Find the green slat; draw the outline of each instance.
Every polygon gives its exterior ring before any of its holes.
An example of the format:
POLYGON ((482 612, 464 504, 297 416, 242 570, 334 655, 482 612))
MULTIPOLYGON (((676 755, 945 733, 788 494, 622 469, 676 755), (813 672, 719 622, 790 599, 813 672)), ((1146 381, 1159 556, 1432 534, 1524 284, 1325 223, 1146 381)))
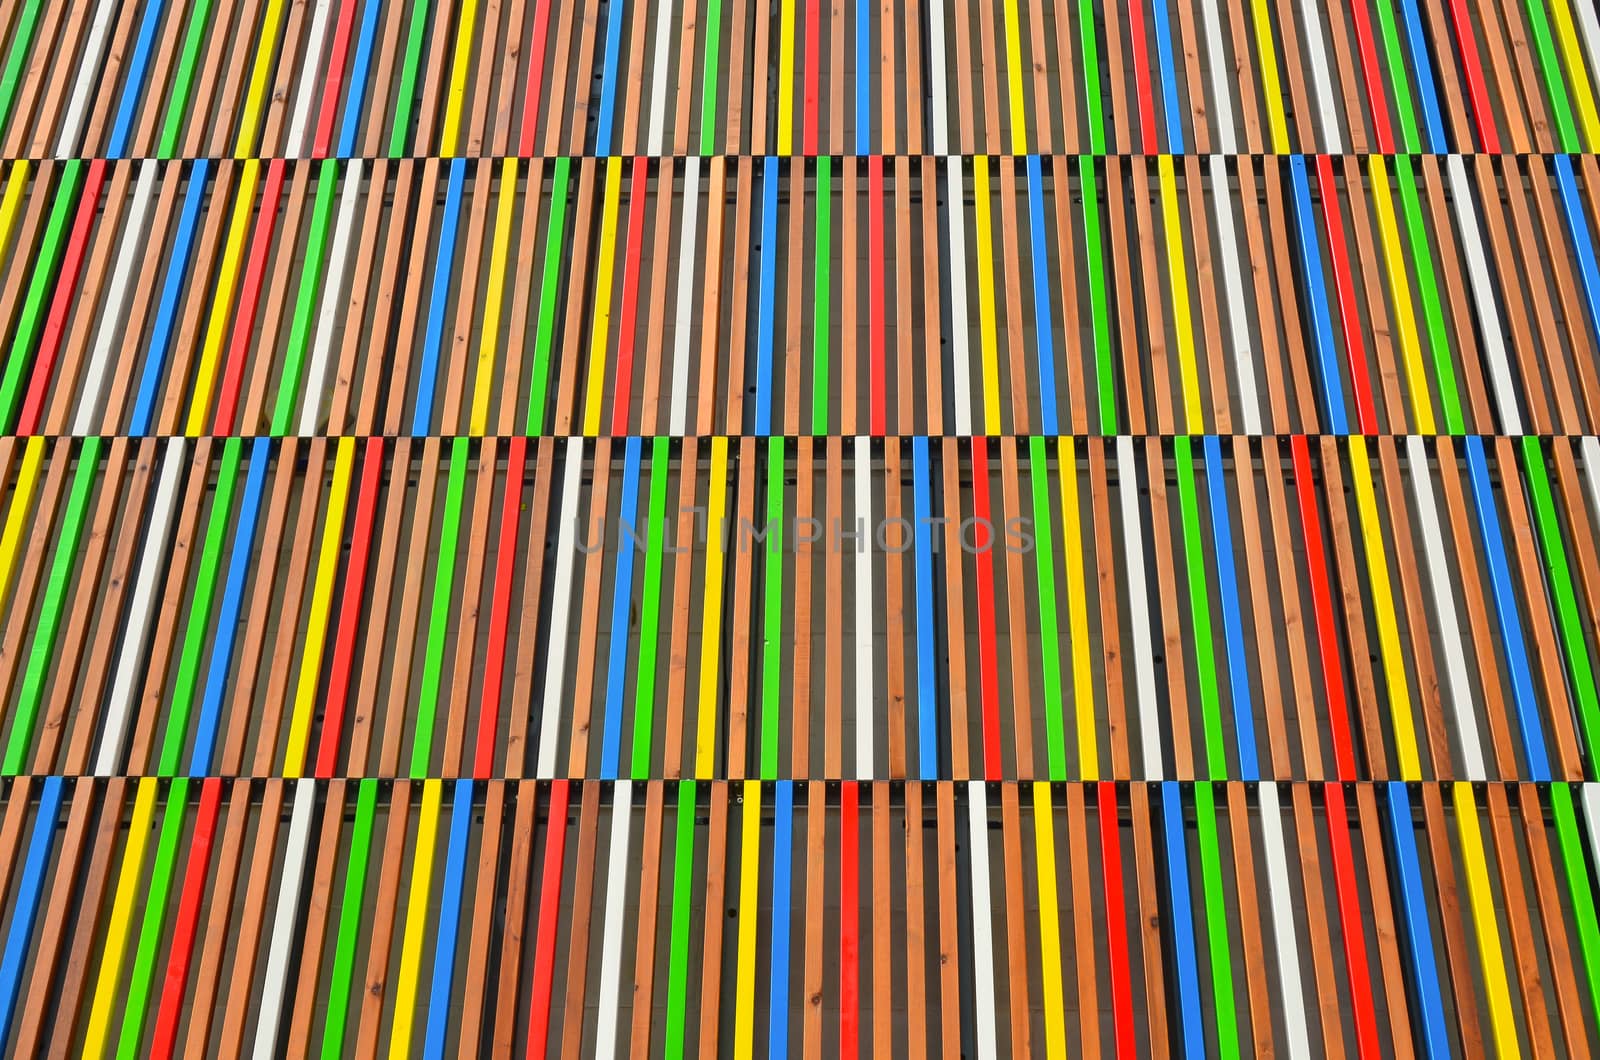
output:
POLYGON ((149 995, 155 962, 163 943, 163 927, 179 843, 185 823, 189 778, 181 777, 173 780, 169 790, 140 932, 119 1039, 117 1060, 132 1060, 140 1054, 145 1021, 149 1014, 149 995))
MULTIPOLYGON (((3 377, 0 381, 0 427, 9 432, 15 428, 16 406, 22 390, 24 372, 31 364, 47 301, 54 288, 64 234, 75 205, 82 175, 83 161, 75 158, 66 162, 36 262, 3 377)), ((26 248, 18 247, 15 265, 20 268, 26 259, 26 248)))
POLYGON ((9 119, 25 60, 31 46, 43 0, 29 0, 21 15, 3 71, 0 75, 0 130, 4 129, 9 119))
POLYGON ((830 397, 830 375, 829 352, 831 337, 831 160, 828 156, 817 159, 816 194, 816 230, 814 312, 813 434, 824 435, 828 432, 830 397))
POLYGON ((571 161, 565 156, 555 161, 550 215, 543 266, 527 422, 527 433, 534 436, 543 433, 552 341, 561 263, 564 257, 562 250, 571 161))
MULTIPOLYGON (((325 292, 321 281, 328 235, 335 197, 334 193, 337 182, 337 164, 330 158, 320 164, 317 196, 285 359, 285 363, 273 415, 271 434, 281 436, 289 433, 291 419, 299 398, 300 378, 318 302, 324 296, 337 297, 339 292, 325 292)), ((371 355, 376 355, 382 348, 374 345, 371 355)))
POLYGON ((687 978, 690 947, 690 917, 694 886, 694 854, 697 795, 695 780, 680 780, 678 786, 678 811, 674 842, 674 859, 666 1019, 663 1056, 675 1060, 684 1056, 687 1004, 687 978))
POLYGON ((762 676, 761 773, 762 779, 777 779, 779 765, 779 698, 784 676, 782 654, 783 644, 782 621, 784 605, 783 577, 785 454, 785 438, 773 437, 768 440, 767 530, 764 586, 763 590, 764 616, 762 676))
POLYGON ((653 746, 653 727, 659 632, 661 623, 660 602, 664 544, 667 518, 666 507, 670 466, 670 438, 659 436, 652 441, 648 527, 648 542, 640 616, 641 630, 633 730, 632 777, 636 780, 648 780, 653 746))
POLYGON ((1091 0, 1079 0, 1078 8, 1081 50, 1080 63, 1084 71, 1085 89, 1085 99, 1090 131, 1090 149, 1093 154, 1100 155, 1105 153, 1105 136, 1099 72, 1098 48, 1095 33, 1095 8, 1091 0))
MULTIPOLYGON (((409 136, 422 48, 426 35, 429 11, 432 6, 428 0, 414 0, 400 85, 396 100, 396 110, 389 151, 390 157, 399 158, 405 154, 405 147, 409 136)), ((417 145, 422 150, 432 145, 417 145)))
MULTIPOLYGON (((1200 684, 1208 779, 1227 779, 1227 763, 1223 724, 1220 709, 1204 544, 1201 535, 1197 494, 1194 476, 1191 442, 1187 435, 1174 438, 1174 450, 1183 528, 1185 562, 1196 659, 1200 684)), ((1219 473, 1209 468, 1207 473, 1219 473)))
POLYGON ((1575 153, 1581 150, 1569 96, 1553 41, 1543 0, 1526 0, 1530 29, 1549 92, 1553 119, 1556 129, 1558 150, 1567 153, 1575 153))
POLYGON ((89 496, 99 479, 98 464, 102 438, 90 436, 83 443, 47 584, 39 619, 1 772, 7 775, 19 775, 25 767, 40 706, 54 655, 54 644, 62 613, 65 596, 72 580, 89 496))
MULTIPOLYGON (((1398 114, 1401 131, 1401 148, 1408 153, 1419 151, 1418 128, 1407 72, 1406 60, 1401 47, 1391 0, 1377 0, 1376 8, 1398 114)), ((1381 100, 1373 104, 1381 107, 1381 100)))
POLYGON ((463 436, 453 439, 445 509, 443 519, 423 672, 419 695, 418 712, 409 776, 422 780, 428 775, 442 672, 442 662, 447 629, 451 620, 451 602, 468 458, 469 440, 463 436))
POLYGON ((1576 598, 1567 555, 1546 470, 1543 450, 1539 438, 1527 436, 1522 439, 1523 458, 1547 566, 1547 583, 1554 600, 1566 652, 1572 689, 1578 704, 1587 752, 1591 762, 1600 761, 1600 709, 1588 647, 1584 638, 1582 613, 1576 598))
POLYGON ((171 703, 171 708, 158 766, 158 775, 171 776, 177 773, 188 734, 188 721, 193 702, 202 656, 207 640, 212 601, 230 519, 243 442, 236 436, 224 442, 223 458, 217 474, 216 488, 191 601, 171 703))
POLYGON ((1570 786, 1562 782, 1550 785, 1550 800, 1577 927, 1577 932, 1594 1015, 1600 1020, 1600 923, 1597 918, 1590 878, 1573 806, 1570 786))
POLYGON ((706 18, 706 34, 703 65, 704 75, 701 121, 701 155, 711 155, 715 149, 715 135, 721 27, 721 0, 709 0, 706 18))
POLYGON ((213 0, 199 0, 192 12, 177 72, 173 84, 157 154, 157 158, 172 159, 185 120, 190 114, 189 98, 202 44, 205 38, 213 0))
POLYGON ((1218 1043, 1222 1057, 1236 1058, 1241 1055, 1234 994, 1230 946, 1212 783, 1201 781, 1194 785, 1199 848, 1205 897, 1206 929, 1217 1023, 1218 1043))
POLYGON ((322 1056, 332 1057, 343 1055, 346 1024, 354 982, 356 951, 364 920, 363 901, 378 790, 378 780, 367 777, 360 782, 345 885, 340 907, 336 950, 329 982, 326 1019, 322 1043, 322 1056))
POLYGON ((1405 155, 1394 158, 1398 186, 1403 205, 1412 261, 1416 269, 1428 334, 1447 432, 1454 434, 1464 433, 1465 425, 1431 250, 1424 222, 1411 159, 1405 155))
POLYGON ((1091 300, 1091 309, 1096 355, 1100 424, 1101 434, 1114 435, 1118 430, 1114 369, 1111 350, 1108 303, 1101 237, 1095 165, 1092 158, 1082 155, 1079 159, 1080 184, 1083 201, 1083 217, 1085 242, 1084 255, 1089 274, 1088 288, 1091 300))
POLYGON ((1033 509, 1033 523, 1039 602, 1045 726, 1047 737, 1048 775, 1051 780, 1066 780, 1066 759, 1060 665, 1061 639, 1057 615, 1056 575, 1052 531, 1053 520, 1047 480, 1048 460, 1045 439, 1036 436, 1029 439, 1029 472, 1033 509))

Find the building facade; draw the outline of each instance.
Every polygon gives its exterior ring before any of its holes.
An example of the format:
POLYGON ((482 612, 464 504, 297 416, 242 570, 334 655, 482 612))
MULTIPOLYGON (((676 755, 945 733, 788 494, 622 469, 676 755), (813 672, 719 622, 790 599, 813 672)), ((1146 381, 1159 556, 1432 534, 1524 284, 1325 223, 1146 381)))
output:
POLYGON ((1600 685, 1600 19, 1592 0, 1126 0, 194 0, 0 1, 0 793, 0 1049, 14 1056, 897 1056, 1587 1056, 1600 1042, 1600 685))

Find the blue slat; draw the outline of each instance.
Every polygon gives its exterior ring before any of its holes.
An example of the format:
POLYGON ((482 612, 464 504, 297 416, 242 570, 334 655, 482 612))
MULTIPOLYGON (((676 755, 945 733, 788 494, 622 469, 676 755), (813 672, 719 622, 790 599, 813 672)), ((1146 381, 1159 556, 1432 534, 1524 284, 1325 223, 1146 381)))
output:
POLYGON ((1231 536, 1231 519, 1223 471, 1223 455, 1219 439, 1213 435, 1203 439, 1205 474, 1210 504, 1219 585, 1222 595, 1222 615, 1228 662, 1229 690, 1234 712, 1241 779, 1251 782, 1259 778, 1249 667, 1247 663, 1235 558, 1231 536))
POLYGON ((1195 1057, 1205 1056, 1205 1045, 1188 863, 1184 835, 1183 811, 1179 783, 1165 780, 1161 785, 1162 811, 1171 901, 1171 923, 1178 983, 1182 1037, 1185 1055, 1195 1057))
POLYGON ((1168 135, 1168 153, 1182 154, 1185 150, 1182 126, 1183 111, 1180 106, 1177 91, 1177 77, 1173 59, 1170 22, 1166 0, 1152 0, 1153 17, 1159 67, 1161 72, 1163 105, 1168 135))
POLYGON ((1578 263, 1584 291, 1585 302, 1593 335, 1600 337, 1600 269, 1597 264, 1588 222, 1579 198, 1576 180, 1568 154, 1555 155, 1554 162, 1563 209, 1574 246, 1574 256, 1578 263))
POLYGON ((151 339, 149 355, 137 395, 130 428, 131 435, 143 435, 147 433, 165 368, 192 251, 198 216, 209 175, 210 159, 198 159, 192 165, 179 225, 151 339))
POLYGON ((378 15, 383 6, 383 0, 368 0, 364 13, 354 62, 351 72, 346 106, 336 153, 338 157, 347 158, 354 154, 356 137, 359 131, 367 88, 367 74, 372 54, 378 22, 378 15))
POLYGON ((1051 435, 1058 433, 1057 398, 1054 361, 1054 345, 1048 238, 1043 204, 1042 167, 1039 155, 1029 155, 1026 161, 1029 196, 1029 225, 1031 232, 1031 251, 1038 344, 1039 383, 1043 433, 1051 435))
POLYGON ((877 80, 875 68, 871 58, 872 33, 871 28, 871 10, 874 5, 867 2, 858 2, 856 8, 857 15, 856 34, 856 66, 852 80, 856 97, 856 154, 863 155, 871 154, 871 136, 873 103, 870 86, 877 80))
POLYGON ((755 431, 758 436, 771 434, 771 418, 775 317, 775 283, 778 200, 778 160, 768 156, 763 162, 759 290, 755 410, 755 431))
POLYGON ((918 743, 920 774, 924 779, 936 779, 938 774, 937 693, 936 681, 931 488, 932 477, 929 450, 929 440, 925 435, 912 438, 915 521, 914 535, 917 621, 916 632, 918 683, 918 743))
POLYGON ((43 890, 50 852, 53 845, 62 793, 63 777, 52 775, 44 779, 38 811, 19 885, 12 919, 0 965, 0 1050, 9 1038, 25 966, 31 946, 31 938, 43 890))
POLYGON ((126 148, 142 91, 151 51, 165 6, 165 0, 152 0, 144 13, 117 113, 107 151, 108 158, 121 158, 126 148))
POLYGON ((465 158, 452 159, 444 219, 441 229, 433 288, 428 313, 428 322, 418 385, 416 409, 412 434, 421 436, 430 433, 438 368, 451 289, 454 285, 454 260, 466 166, 465 158))
POLYGON ((787 1057, 788 1049, 791 914, 793 805, 793 781, 777 781, 774 821, 774 848, 771 934, 772 934, 769 1007, 769 1056, 776 1060, 787 1057))
POLYGON ((1348 427, 1336 346, 1328 310, 1328 296, 1323 270, 1320 247, 1310 195, 1305 156, 1296 155, 1290 158, 1291 182, 1293 186, 1297 235, 1306 290, 1306 300, 1311 316, 1319 364, 1324 406, 1328 419, 1328 432, 1334 434, 1348 434, 1348 427))
POLYGON ((619 58, 622 29, 623 0, 609 0, 601 93, 597 123, 596 154, 602 157, 612 155, 611 145, 616 93, 620 62, 619 58))
POLYGON ((637 517, 642 441, 639 436, 630 436, 626 442, 619 531, 616 551, 617 559, 607 674, 605 720, 602 748, 601 775, 602 779, 616 779, 619 773, 624 686, 629 643, 629 615, 633 586, 633 571, 636 542, 644 536, 638 532, 637 517))
POLYGON ((447 1055, 446 1036, 450 1019, 453 975, 460 924, 467 850, 473 807, 473 780, 456 780, 454 786, 445 876, 441 894, 437 941, 423 1054, 429 1060, 440 1060, 447 1055))
POLYGON ((1533 687, 1529 662, 1517 605, 1517 594, 1506 560, 1506 551, 1488 472, 1486 456, 1481 437, 1470 436, 1464 439, 1469 475, 1484 553, 1496 606, 1496 613, 1511 680, 1514 704, 1518 715, 1531 781, 1549 781, 1550 773, 1537 696, 1533 687))
POLYGON ((1421 1007, 1425 1052, 1429 1060, 1443 1060, 1451 1056, 1447 1027, 1428 911, 1429 900, 1424 888, 1416 844, 1411 808, 1405 782, 1392 781, 1387 784, 1389 819, 1405 919, 1406 937, 1412 960, 1411 973, 1413 992, 1421 1007))
POLYGON ((1436 90, 1432 65, 1416 0, 1401 0, 1401 4, 1416 82, 1418 88, 1428 141, 1428 150, 1433 153, 1445 153, 1448 149, 1436 90))
POLYGON ((223 699, 226 694, 246 582, 254 564, 253 548, 270 452, 270 441, 265 437, 257 437, 252 444, 245 491, 236 527, 225 590, 205 685, 189 773, 197 777, 210 774, 223 699))

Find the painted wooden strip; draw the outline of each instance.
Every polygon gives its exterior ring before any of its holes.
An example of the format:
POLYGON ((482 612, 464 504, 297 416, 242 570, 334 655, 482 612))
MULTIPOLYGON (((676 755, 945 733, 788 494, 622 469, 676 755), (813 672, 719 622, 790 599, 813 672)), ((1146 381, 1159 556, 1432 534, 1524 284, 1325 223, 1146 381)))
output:
MULTIPOLYGON (((1118 1060, 1136 1055, 1136 1031, 1134 1025, 1134 999, 1123 874, 1121 824, 1116 785, 1104 779, 1097 784, 1097 814, 1099 826, 1108 948, 1108 967, 1112 997, 1115 1049, 1118 1060)), ((1086 1023, 1084 1039, 1089 1042, 1089 1029, 1086 1023)))
POLYGON ((1060 438, 1058 442, 1058 467, 1060 471, 1061 508, 1063 523, 1063 552, 1065 560, 1068 625, 1071 640, 1072 680, 1079 769, 1083 780, 1094 780, 1100 777, 1100 754, 1096 718, 1095 675, 1091 652, 1090 629, 1078 484, 1076 446, 1073 438, 1060 438))
POLYGON ((638 437, 630 437, 625 447, 619 533, 627 536, 620 540, 615 569, 615 583, 606 684, 605 722, 602 736, 601 775, 609 780, 619 776, 621 748, 622 708, 626 662, 630 637, 627 631, 633 590, 634 544, 638 537, 638 492, 642 443, 638 437))
POLYGON ((738 906, 739 910, 736 949, 736 977, 733 996, 734 1012, 733 1043, 735 1050, 748 1054, 754 1047, 754 1009, 757 981, 756 955, 760 922, 758 904, 760 886, 762 785, 760 781, 748 780, 742 784, 741 834, 739 860, 738 906))
POLYGON ((1537 438, 1527 437, 1522 440, 1523 462, 1532 506, 1537 522, 1547 570, 1547 590, 1552 595, 1566 657, 1570 690, 1577 703, 1577 712, 1586 748, 1593 757, 1596 739, 1600 739, 1600 705, 1590 654, 1582 630, 1582 621, 1572 582, 1566 548, 1560 532, 1546 470, 1548 458, 1537 438))
POLYGON ((332 482, 328 499, 316 575, 307 620, 307 626, 284 760, 284 776, 298 776, 303 771, 310 738, 313 705, 322 668, 321 661, 327 638, 327 625, 344 533, 344 518, 354 461, 355 445, 353 438, 339 439, 336 451, 332 482))
POLYGON ((156 395, 169 351, 184 278, 189 268, 202 198, 210 173, 209 160, 199 160, 190 167, 182 214, 150 342, 150 353, 141 379, 130 422, 130 434, 149 434, 156 395))
POLYGON ((615 1055, 621 979, 622 941, 629 873, 628 860, 633 811, 633 784, 621 780, 613 790, 607 876, 605 885, 606 909, 603 924, 599 1002, 596 1024, 595 1056, 615 1055))
POLYGON ((1307 299, 1312 321, 1312 332, 1318 359, 1320 391, 1327 428, 1334 434, 1349 433, 1341 376, 1339 372, 1334 340, 1327 310, 1327 295, 1318 236, 1313 218, 1306 164, 1303 155, 1290 158, 1290 177, 1293 190, 1297 237, 1300 250, 1300 266, 1308 288, 1307 299))
POLYGON ((694 771, 697 779, 711 779, 717 739, 715 705, 717 701, 719 659, 721 652, 722 599, 725 556, 729 540, 726 518, 728 446, 727 439, 719 437, 712 440, 711 450, 710 485, 706 509, 706 540, 702 632, 694 771))
POLYGON ((436 719, 442 681, 442 658, 450 615, 450 603, 455 577, 468 452, 467 439, 458 437, 452 440, 446 500, 441 527, 421 682, 418 692, 418 703, 410 769, 412 779, 421 779, 432 772, 432 750, 436 734, 436 719))
POLYGON ((970 870, 968 882, 971 889, 974 947, 973 981, 974 985, 977 1055, 992 1058, 998 1055, 995 997, 994 948, 989 868, 988 818, 986 785, 979 780, 965 784, 969 832, 970 870))
POLYGON ((427 314, 427 328, 417 386, 418 396, 412 430, 412 434, 427 435, 432 428, 439 362, 442 352, 443 335, 453 267, 466 169, 465 161, 458 158, 451 162, 448 188, 437 253, 437 264, 427 314))
POLYGON ((860 913, 859 884, 860 877, 859 804, 859 783, 845 779, 840 785, 840 805, 839 934, 838 955, 839 977, 839 1054, 844 1057, 859 1057, 860 1012, 859 1001, 860 953, 859 923, 860 913))
POLYGON ((209 776, 201 785, 201 795, 194 835, 188 854, 187 868, 174 924, 172 948, 161 987, 161 999, 153 1028, 150 1048, 152 1055, 170 1057, 173 1053, 198 924, 211 847, 214 842, 223 781, 209 776))
POLYGON ((1397 183, 1407 224, 1412 260, 1417 272, 1429 342, 1433 356, 1436 384, 1439 391, 1446 428, 1453 433, 1462 433, 1465 429, 1457 389, 1455 374, 1445 330, 1435 274, 1420 208, 1415 177, 1410 159, 1406 156, 1398 156, 1395 161, 1397 183))
POLYGON ((288 988, 290 949, 293 945, 294 924, 298 914, 312 814, 316 799, 315 782, 302 779, 297 782, 284 863, 281 871, 277 905, 264 975, 264 991, 257 1024, 254 1055, 259 1058, 276 1055, 278 1047, 277 1039, 283 998, 288 988))
POLYGON ((1211 618, 1210 592, 1200 528, 1191 439, 1181 435, 1174 440, 1174 461, 1176 465, 1190 625, 1193 648, 1197 666, 1205 752, 1205 776, 1210 779, 1226 779, 1227 759, 1222 721, 1211 618))
POLYGON ((0 377, 0 422, 8 431, 19 429, 19 413, 26 411, 17 404, 23 393, 22 379, 40 330, 45 324, 45 300, 47 293, 57 281, 57 268, 62 254, 63 234, 67 226, 67 219, 77 198, 83 177, 82 159, 71 159, 62 165, 42 243, 35 258, 27 294, 17 321, 4 373, 0 377))
POLYGON ((1213 204, 1226 298, 1230 338, 1232 343, 1238 399, 1245 434, 1259 434, 1262 429, 1256 385, 1255 355, 1248 328, 1249 320, 1243 285, 1231 197, 1223 191, 1228 185, 1227 162, 1220 154, 1210 158, 1210 174, 1213 185, 1213 204))
MULTIPOLYGON (((15 775, 24 771, 38 718, 66 594, 85 520, 88 499, 98 467, 101 438, 86 439, 78 454, 78 463, 61 521, 47 582, 40 602, 37 623, 0 769, 4 774, 15 775)), ((58 458, 64 458, 66 445, 58 445, 58 458)))
POLYGON ((423 783, 404 918, 402 945, 394 989, 393 1006, 394 1015, 389 1036, 390 1053, 408 1054, 414 1029, 417 1006, 416 1000, 432 885, 438 819, 442 794, 442 781, 431 778, 423 783))
POLYGON ((768 1054, 775 1058, 788 1056, 789 1016, 792 1005, 790 994, 790 944, 793 879, 793 780, 778 780, 774 786, 774 806, 772 892, 770 925, 771 941, 771 960, 769 1002, 768 1054))
MULTIPOLYGON (((106 179, 107 167, 105 160, 97 159, 90 164, 60 269, 54 281, 54 294, 50 299, 27 391, 16 422, 17 434, 33 434, 39 429, 43 403, 48 392, 59 355, 68 312, 74 296, 77 292, 82 267, 106 179)), ((19 329, 27 321, 19 321, 19 329)))
POLYGON ((1435 616, 1446 661, 1445 667, 1455 720, 1455 730, 1467 777, 1486 777, 1472 689, 1468 676, 1451 577, 1444 563, 1445 553, 1428 464, 1426 444, 1418 437, 1407 438, 1407 451, 1413 500, 1417 513, 1417 525, 1423 539, 1435 616))
POLYGON ((1469 784, 1458 782, 1451 787, 1473 919, 1488 998, 1491 1025, 1497 1051, 1503 1056, 1520 1056, 1507 982, 1507 970, 1503 959, 1498 920, 1493 903, 1475 797, 1469 784))
POLYGON ((151 633, 150 624, 157 580, 160 575, 171 528, 179 480, 185 468, 186 447, 182 439, 173 438, 167 441, 162 463, 162 471, 153 506, 126 626, 128 633, 123 645, 106 710, 106 720, 94 771, 102 776, 114 773, 125 750, 126 729, 133 706, 134 682, 151 633))
POLYGON ((1319 507, 1314 490, 1309 448, 1304 436, 1295 436, 1290 442, 1299 512, 1306 543, 1306 561, 1309 568, 1318 645, 1323 669, 1323 684, 1331 713, 1330 726, 1337 773, 1342 779, 1355 773, 1354 753, 1349 728, 1346 682, 1327 572, 1326 548, 1323 539, 1319 507))
POLYGON ((1228 670, 1229 694, 1234 713, 1236 742, 1240 776, 1247 781, 1259 779, 1251 677, 1245 655, 1244 634, 1241 619, 1242 609, 1239 591, 1230 515, 1223 472, 1223 458, 1220 442, 1215 436, 1207 436, 1203 442, 1207 485, 1219 586, 1222 598, 1221 604, 1228 670))
MULTIPOLYGON (((297 430, 300 435, 313 435, 321 422, 323 385, 331 352, 356 217, 356 206, 365 172, 363 160, 355 159, 349 165, 344 174, 345 185, 339 201, 338 217, 328 264, 322 278, 323 294, 317 320, 310 361, 302 384, 287 374, 280 393, 287 396, 301 390, 301 414, 297 430)), ((331 201, 333 167, 324 164, 319 180, 318 217, 323 217, 323 201, 331 201)))
POLYGON ((999 779, 1002 772, 998 663, 998 644, 994 587, 996 539, 990 501, 990 470, 987 457, 987 443, 983 435, 972 438, 974 513, 974 531, 982 530, 984 537, 972 539, 972 547, 980 550, 975 561, 979 635, 979 679, 980 683, 983 774, 986 779, 999 779))
POLYGON ((1351 995, 1358 1055, 1373 1058, 1381 1053, 1372 994, 1366 989, 1371 980, 1369 959, 1363 926, 1349 833, 1349 823, 1342 784, 1331 782, 1322 787, 1328 822, 1334 888, 1339 915, 1339 927, 1346 968, 1351 986, 1351 995))
POLYGON ((1510 682, 1528 771, 1534 780, 1550 776, 1542 716, 1533 689, 1521 619, 1505 558, 1506 554, 1498 509, 1492 493, 1484 447, 1479 437, 1468 437, 1464 445, 1469 479, 1475 505, 1475 513, 1495 603, 1495 613, 1510 671, 1510 682))
POLYGON ((1318 156, 1316 168, 1331 261, 1334 293, 1337 297, 1345 357, 1349 372, 1352 410, 1358 428, 1364 433, 1375 433, 1377 429, 1370 375, 1368 371, 1366 349, 1359 324, 1359 316, 1354 304, 1353 282, 1339 198, 1330 157, 1318 156))
MULTIPOLYGON (((1040 636, 1044 644, 1054 646, 1061 640, 1057 614, 1056 572, 1051 528, 1053 520, 1046 482, 1048 471, 1046 442, 1041 436, 1029 439, 1029 471, 1035 543, 1036 583, 1038 587, 1040 636)), ((1052 649, 1041 654, 1048 769, 1048 778, 1054 780, 1065 779, 1065 724, 1060 673, 1060 653, 1052 649)))
POLYGON ((1278 783, 1270 781, 1262 784, 1258 789, 1272 925, 1288 1049, 1290 1055, 1303 1056, 1312 1054, 1300 967, 1300 953, 1293 905, 1295 901, 1288 875, 1288 862, 1283 836, 1278 783))
POLYGON ((578 524, 579 494, 584 456, 582 439, 568 439, 565 455, 553 598, 555 602, 550 619, 550 643, 559 649, 550 651, 537 748, 536 777, 555 778, 558 735, 564 691, 572 578, 576 546, 573 535, 580 532, 578 524))
POLYGON ((113 1006, 125 956, 124 952, 131 924, 133 904, 143 870, 145 852, 158 794, 158 781, 152 776, 139 779, 130 824, 128 841, 124 850, 111 910, 106 941, 94 991, 82 1049, 85 1056, 102 1057, 108 1048, 113 1006))
POLYGON ((1391 781, 1387 786, 1390 830, 1398 866, 1410 957, 1414 964, 1415 995, 1423 1011, 1423 1039, 1429 1058, 1451 1056, 1443 1003, 1442 985, 1435 962, 1433 938, 1427 900, 1424 893, 1415 841, 1413 816, 1405 783, 1391 781))
MULTIPOLYGON (((382 439, 369 439, 364 449, 360 486, 345 585, 334 643, 330 674, 324 706, 323 729, 315 766, 315 775, 325 778, 333 774, 343 731, 349 689, 353 678, 355 645, 368 567, 371 561, 373 528, 377 515, 377 503, 384 450, 382 439)), ((491 709, 486 702, 485 713, 491 709)))
MULTIPOLYGON (((38 807, 18 888, 17 896, 0 961, 0 1041, 9 1040, 26 959, 32 947, 32 934, 36 928, 36 920, 61 804, 63 777, 46 777, 41 787, 38 807)), ((54 941, 42 940, 42 945, 53 946, 54 941)))
POLYGON ((871 441, 864 437, 854 439, 854 521, 858 538, 855 543, 854 578, 855 608, 854 641, 856 778, 866 780, 876 775, 875 734, 878 711, 873 657, 874 617, 873 549, 870 537, 875 527, 871 504, 872 466, 871 441))
MULTIPOLYGON (((666 548, 666 507, 670 460, 670 439, 658 436, 652 444, 647 531, 648 545, 640 611, 639 659, 634 709, 631 774, 637 780, 649 780, 655 739, 655 720, 658 651, 661 626, 661 589, 663 574, 663 555, 666 548)), ((674 549, 688 549, 675 544, 674 549)))
POLYGON ((625 248, 622 301, 620 310, 614 385, 612 434, 626 434, 631 413, 640 272, 648 182, 648 160, 636 157, 631 169, 629 192, 628 233, 625 248))
POLYGON ((1139 714, 1145 779, 1157 780, 1165 777, 1160 739, 1161 728, 1156 718, 1157 705, 1154 663, 1147 586, 1144 569, 1144 544, 1138 496, 1137 463, 1131 438, 1118 438, 1116 452, 1120 467, 1119 488, 1124 537, 1124 561, 1127 573, 1131 631, 1133 638, 1135 689, 1139 714))
POLYGON ((1041 781, 1033 784, 1033 803, 1039 894, 1039 927, 1041 972, 1045 1025, 1045 1047, 1047 1057, 1058 1058, 1066 1056, 1066 1034, 1062 976, 1062 966, 1053 815, 1049 784, 1041 781))
POLYGON ((1167 857, 1167 888, 1173 920, 1172 929, 1180 1013, 1180 1037, 1189 1056, 1204 1053, 1204 1031, 1198 972, 1188 858, 1186 851, 1184 812, 1178 782, 1164 780, 1160 786, 1164 844, 1167 857))

